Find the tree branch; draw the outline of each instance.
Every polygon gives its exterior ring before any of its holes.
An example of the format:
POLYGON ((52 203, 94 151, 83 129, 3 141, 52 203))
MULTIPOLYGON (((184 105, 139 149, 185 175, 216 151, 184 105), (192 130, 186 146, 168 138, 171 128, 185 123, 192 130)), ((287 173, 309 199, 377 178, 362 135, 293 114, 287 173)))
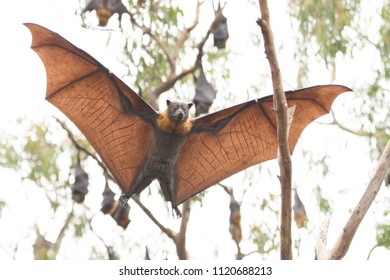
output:
POLYGON ((203 48, 207 40, 212 32, 212 30, 219 18, 222 14, 222 12, 219 12, 219 13, 211 24, 206 34, 203 38, 197 45, 198 53, 193 64, 190 68, 182 70, 182 72, 178 74, 176 74, 172 72, 169 77, 167 81, 163 82, 160 86, 153 90, 153 94, 154 96, 158 96, 164 92, 170 89, 174 86, 177 81, 183 78, 189 74, 191 74, 201 65, 201 61, 203 54, 203 48))
POLYGON ((183 203, 181 223, 179 232, 176 234, 175 238, 175 242, 177 253, 179 260, 187 260, 188 256, 186 248, 186 235, 191 209, 191 200, 188 200, 183 203))
POLYGON ((282 193, 281 212, 281 259, 292 259, 291 223, 291 176, 292 170, 290 153, 288 141, 288 123, 289 115, 287 103, 282 84, 282 79, 276 54, 269 16, 268 4, 266 0, 259 0, 261 17, 257 22, 261 29, 264 39, 265 52, 268 59, 271 71, 274 94, 274 105, 277 117, 277 132, 279 153, 278 155, 278 159, 280 170, 280 180, 282 193))
MULTIPOLYGON (((103 162, 99 160, 97 156, 79 143, 76 139, 76 138, 72 132, 65 123, 60 120, 56 118, 55 119, 67 133, 70 140, 77 150, 81 151, 87 155, 93 158, 99 165, 104 171, 105 173, 109 174, 109 172, 107 168, 103 162)), ((110 175, 113 181, 115 182, 114 178, 110 175)))
POLYGON ((347 127, 338 121, 333 110, 331 110, 331 114, 333 119, 333 121, 329 123, 324 123, 320 122, 321 124, 330 125, 335 125, 339 127, 341 129, 345 131, 354 135, 361 136, 369 136, 369 134, 365 132, 360 130, 353 130, 347 127))
POLYGON ((175 45, 173 59, 175 62, 177 58, 178 58, 180 50, 184 43, 188 35, 198 24, 199 23, 200 7, 201 6, 203 2, 201 2, 198 0, 197 0, 196 7, 195 18, 191 26, 188 27, 183 29, 178 38, 175 45))
POLYGON ((130 16, 130 20, 133 25, 137 27, 145 34, 149 35, 150 38, 155 41, 158 46, 163 52, 164 53, 169 64, 171 69, 175 69, 175 64, 174 60, 171 56, 169 52, 167 47, 165 45, 158 37, 156 34, 154 34, 150 28, 144 25, 139 24, 135 19, 134 15, 135 14, 130 12, 129 14, 130 16))
POLYGON ((149 209, 148 209, 142 204, 137 196, 132 196, 132 198, 144 212, 154 224, 174 242, 176 248, 177 254, 180 260, 187 260, 188 256, 185 243, 186 239, 187 226, 189 221, 191 208, 190 207, 190 200, 185 201, 183 204, 182 215, 180 229, 178 233, 174 233, 171 229, 167 228, 160 223, 154 216, 149 209))
POLYGON ((325 259, 341 259, 344 257, 348 250, 355 234, 360 224, 380 189, 382 183, 386 175, 390 170, 390 140, 386 146, 379 160, 377 168, 374 175, 370 181, 365 192, 355 208, 349 219, 343 229, 333 248, 331 249, 329 253, 325 255, 325 259))
POLYGON ((92 232, 103 244, 106 248, 107 254, 109 260, 117 260, 118 258, 115 251, 114 250, 112 246, 106 244, 106 243, 102 237, 95 231, 92 225, 92 220, 96 215, 95 213, 88 221, 89 227, 92 232))
POLYGON ((326 246, 327 248, 327 235, 329 226, 329 222, 330 222, 329 218, 325 218, 322 222, 320 226, 319 231, 317 238, 316 245, 316 259, 321 260, 325 259, 328 252, 326 246))
MULTIPOLYGON (((189 74, 195 71, 199 67, 198 56, 195 61, 194 66, 186 70, 183 70, 180 74, 176 75, 176 67, 180 49, 184 43, 189 33, 198 25, 199 21, 200 7, 203 3, 198 0, 196 4, 196 11, 195 18, 191 26, 183 29, 177 39, 174 50, 175 50, 173 55, 170 54, 167 47, 161 41, 156 34, 154 34, 150 28, 144 25, 138 23, 135 18, 134 13, 129 13, 131 23, 135 26, 139 28, 143 33, 148 35, 155 41, 159 48, 163 51, 170 66, 170 74, 168 80, 164 82, 152 92, 156 97, 173 87, 176 82, 184 77, 189 74)), ((203 51, 201 50, 198 46, 199 53, 203 51)), ((206 41, 209 35, 207 34, 206 41)))
POLYGON ((74 210, 74 202, 72 202, 72 206, 71 210, 68 214, 67 218, 65 220, 64 224, 61 229, 54 244, 53 245, 51 252, 54 257, 56 257, 61 246, 62 241, 65 235, 65 232, 68 226, 74 215, 73 208, 74 210))
POLYGON ((139 197, 133 195, 132 198, 137 204, 144 212, 155 225, 171 239, 175 242, 175 235, 173 231, 171 229, 167 228, 160 223, 154 216, 149 209, 146 208, 141 202, 139 198, 139 197))

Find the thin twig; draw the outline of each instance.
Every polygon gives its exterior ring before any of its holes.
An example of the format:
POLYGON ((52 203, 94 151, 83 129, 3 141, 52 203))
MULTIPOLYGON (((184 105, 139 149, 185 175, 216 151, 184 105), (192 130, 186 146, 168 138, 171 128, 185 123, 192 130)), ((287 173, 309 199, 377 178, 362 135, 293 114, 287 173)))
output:
POLYGON ((106 248, 107 254, 109 260, 116 259, 117 259, 116 254, 112 246, 108 245, 107 244, 104 240, 94 229, 92 225, 92 221, 93 219, 97 214, 96 212, 88 221, 89 227, 91 231, 103 244, 106 248), (114 255, 114 259, 113 257, 114 255))
POLYGON ((370 260, 371 255, 374 249, 378 248, 379 247, 383 245, 375 244, 370 250, 367 257, 367 260, 370 260))
POLYGON ((95 153, 94 153, 90 151, 85 147, 80 144, 76 139, 76 138, 72 132, 64 122, 56 118, 55 119, 67 133, 70 140, 77 150, 81 151, 90 157, 94 159, 105 172, 109 173, 108 169, 107 168, 103 162, 99 160, 95 153))
POLYGON ((178 38, 175 45, 173 59, 175 62, 177 58, 178 58, 180 50, 182 47, 188 35, 198 24, 199 23, 200 7, 202 4, 203 3, 198 0, 197 0, 196 7, 195 18, 192 24, 188 27, 183 29, 178 38))
POLYGON ((154 40, 158 46, 163 52, 164 53, 169 64, 172 70, 173 69, 175 68, 175 63, 168 50, 164 43, 160 40, 156 34, 152 32, 151 28, 137 22, 135 18, 135 14, 130 12, 129 11, 130 19, 131 23, 135 26, 139 28, 143 33, 143 34, 147 34, 150 38, 154 40))
POLYGON ((344 125, 337 120, 335 114, 333 110, 331 110, 331 114, 333 118, 333 120, 332 124, 336 125, 337 126, 341 129, 355 135, 360 136, 368 136, 368 134, 363 132, 364 131, 356 131, 349 128, 344 125))
POLYGON ((73 212, 74 206, 74 202, 72 202, 72 206, 71 210, 68 214, 60 231, 54 244, 53 243, 52 252, 53 256, 56 257, 61 246, 62 241, 65 235, 65 232, 68 227, 70 222, 72 219, 74 215, 74 210, 73 212))
POLYGON ((174 86, 177 81, 183 78, 188 75, 193 73, 200 67, 203 54, 203 48, 205 44, 212 32, 212 30, 222 13, 220 11, 214 20, 211 24, 206 34, 203 38, 197 45, 198 53, 192 66, 189 68, 182 70, 180 74, 176 74, 172 71, 168 79, 153 90, 153 94, 154 96, 158 96, 164 92, 170 89, 174 86))
POLYGON ((339 127, 341 129, 345 131, 354 135, 361 136, 369 136, 369 134, 363 131, 359 130, 353 130, 347 127, 338 121, 333 110, 331 108, 331 115, 333 119, 332 122, 329 123, 319 122, 320 124, 329 125, 335 125, 339 127))

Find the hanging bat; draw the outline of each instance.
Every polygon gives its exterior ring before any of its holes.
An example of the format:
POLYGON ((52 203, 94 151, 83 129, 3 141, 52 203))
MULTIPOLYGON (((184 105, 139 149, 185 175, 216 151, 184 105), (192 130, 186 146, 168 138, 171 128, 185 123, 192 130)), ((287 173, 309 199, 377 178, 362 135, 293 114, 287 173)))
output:
POLYGON ((305 207, 298 194, 297 190, 295 190, 294 195, 294 203, 293 208, 294 216, 294 220, 298 228, 300 228, 305 227, 308 221, 308 217, 305 210, 305 207))
POLYGON ((218 9, 215 12, 216 17, 218 13, 221 13, 221 15, 218 21, 216 21, 212 29, 213 36, 214 42, 214 46, 218 48, 219 49, 223 49, 226 47, 226 43, 229 37, 228 27, 227 22, 227 18, 222 14, 222 9, 219 1, 218 5, 218 9))
POLYGON ((230 209, 230 216, 229 220, 230 224, 229 227, 229 231, 233 240, 238 244, 240 243, 242 239, 241 220, 241 216, 240 205, 235 199, 233 195, 231 195, 231 199, 229 207, 230 209))
MULTIPOLYGON (((249 101, 199 118, 190 119, 188 111, 192 104, 167 101, 167 109, 158 113, 122 81, 91 56, 73 45, 59 35, 39 25, 29 23, 25 24, 33 34, 32 48, 41 58, 47 70, 47 88, 46 99, 69 117, 85 136, 104 162, 123 191, 120 201, 124 205, 133 194, 139 194, 156 178, 159 182, 165 199, 171 202, 173 209, 179 217, 181 211, 176 207, 186 200, 224 179, 255 164, 277 157, 276 117, 273 109, 273 97, 269 96, 249 101)), ((295 112, 289 135, 289 145, 292 152, 303 129, 315 119, 329 112, 333 100, 341 93, 351 91, 348 87, 337 85, 324 85, 286 92, 289 106, 296 106, 295 112)))
POLYGON ((89 181, 88 174, 82 169, 79 154, 77 157, 77 163, 75 169, 75 180, 74 185, 73 183, 71 187, 72 193, 72 199, 77 203, 81 203, 84 201, 85 197, 88 192, 88 187, 89 181))
POLYGON ((129 205, 127 204, 123 207, 124 206, 120 207, 118 203, 115 199, 114 200, 115 194, 110 188, 107 181, 104 190, 102 194, 103 198, 101 205, 101 212, 105 214, 109 214, 116 222, 116 223, 124 229, 126 229, 130 221, 128 216, 130 209, 129 205))
POLYGON ((199 75, 196 79, 195 86, 195 95, 193 101, 194 102, 196 111, 195 116, 198 116, 202 114, 208 113, 209 109, 211 106, 216 96, 216 92, 212 86, 206 79, 203 69, 201 65, 199 75))
POLYGON ((96 16, 98 17, 99 21, 99 26, 103 27, 107 25, 109 19, 113 14, 118 13, 119 15, 119 23, 121 20, 121 15, 128 12, 126 8, 123 4, 121 0, 91 0, 86 6, 83 10, 82 13, 95 10, 96 12, 96 16))

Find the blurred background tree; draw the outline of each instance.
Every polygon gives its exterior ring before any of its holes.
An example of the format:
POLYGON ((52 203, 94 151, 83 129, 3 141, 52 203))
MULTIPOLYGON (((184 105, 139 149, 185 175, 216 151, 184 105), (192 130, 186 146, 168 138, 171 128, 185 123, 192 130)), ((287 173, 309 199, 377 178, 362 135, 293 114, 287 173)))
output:
MULTIPOLYGON (((183 219, 173 219, 168 206, 163 201, 158 187, 153 184, 138 197, 130 201, 130 213, 121 214, 113 210, 105 216, 101 211, 102 195, 107 185, 117 199, 120 192, 107 170, 83 136, 64 116, 57 113, 56 117, 37 121, 24 117, 14 123, 17 131, 5 131, 0 141, 0 164, 6 172, 16 171, 17 177, 14 182, 23 186, 12 201, 0 196, 0 224, 6 225, 13 219, 23 220, 25 225, 12 240, 0 239, 0 252, 10 258, 26 258, 44 259, 68 258, 101 259, 143 259, 147 257, 152 259, 273 258, 278 255, 280 201, 275 163, 269 162, 251 168, 212 188, 183 204, 183 219), (72 201, 72 188, 76 180, 75 171, 79 155, 81 168, 88 174, 88 191, 82 204, 72 201), (15 215, 21 208, 23 214, 15 215)), ((293 181, 306 208, 307 223, 294 229, 294 256, 314 257, 314 242, 318 216, 337 214, 338 196, 349 195, 354 187, 364 188, 368 181, 355 185, 346 184, 348 172, 335 163, 334 151, 351 148, 351 142, 358 142, 361 148, 351 150, 369 153, 369 162, 363 165, 368 175, 390 137, 389 89, 390 25, 390 5, 385 1, 287 0, 283 9, 291 24, 282 27, 283 33, 275 33, 283 76, 288 87, 297 88, 317 84, 342 83, 354 89, 354 93, 342 98, 331 117, 313 126, 318 133, 317 138, 306 140, 305 134, 293 160, 294 174, 293 181), (359 76, 351 77, 350 69, 360 67, 359 76), (316 179, 305 178, 308 173, 316 179)), ((218 1, 151 1, 122 1, 128 12, 119 17, 115 13, 104 27, 98 27, 97 11, 83 12, 85 1, 75 1, 73 20, 96 33, 104 34, 108 51, 114 52, 123 66, 121 77, 157 109, 167 98, 191 101, 195 93, 195 80, 201 64, 207 79, 218 92, 211 111, 270 93, 270 79, 263 54, 261 33, 255 24, 258 14, 248 21, 253 26, 243 26, 245 13, 237 13, 231 1, 222 2, 223 12, 228 19, 230 35, 226 49, 220 50, 213 46, 212 30, 219 13, 215 13, 218 1), (241 70, 253 77, 251 83, 245 84, 234 79, 241 70), (237 37, 247 33, 245 50, 237 48, 237 37), (252 65, 240 66, 244 60, 250 60, 252 65)), ((386 239, 390 234, 387 209, 390 193, 389 180, 375 203, 376 236, 371 237, 378 246, 390 248, 386 239)), ((240 4, 243 11, 259 11, 257 1, 240 4)), ((271 4, 271 21, 277 22, 281 13, 271 4)), ((345 161, 352 165, 356 156, 350 155, 345 161)))

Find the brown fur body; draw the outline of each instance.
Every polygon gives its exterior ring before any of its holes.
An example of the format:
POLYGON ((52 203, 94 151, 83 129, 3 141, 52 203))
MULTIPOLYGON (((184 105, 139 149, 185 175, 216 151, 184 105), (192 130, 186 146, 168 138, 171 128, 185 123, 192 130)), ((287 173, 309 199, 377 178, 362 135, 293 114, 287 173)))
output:
MULTIPOLYGON (((134 183, 134 187, 131 193, 126 193, 124 197, 128 198, 135 193, 138 194, 144 190, 156 178, 159 182, 164 195, 165 199, 172 202, 175 194, 174 186, 176 163, 181 146, 192 128, 192 121, 189 115, 189 109, 192 104, 177 102, 173 102, 167 101, 168 108, 157 115, 154 124, 154 135, 145 164, 141 168, 140 172, 134 183)), ((179 217, 181 214, 176 205, 172 204, 173 208, 179 217)))

